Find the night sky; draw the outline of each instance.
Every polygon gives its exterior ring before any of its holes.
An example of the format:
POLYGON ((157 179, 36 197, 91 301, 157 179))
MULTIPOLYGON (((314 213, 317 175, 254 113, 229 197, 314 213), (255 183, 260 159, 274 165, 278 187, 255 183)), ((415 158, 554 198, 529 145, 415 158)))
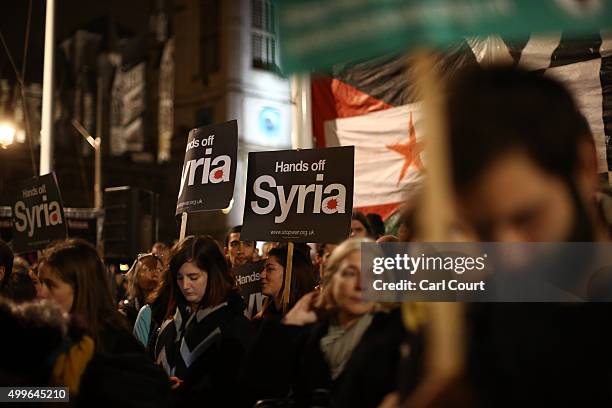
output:
MULTIPOLYGON (((102 20, 109 17, 127 33, 136 34, 143 34, 147 32, 149 25, 149 12, 154 9, 155 1, 149 0, 102 0, 96 1, 56 0, 56 43, 59 43, 79 28, 95 25, 99 26, 102 20)), ((23 0, 2 2, 0 17, 0 30, 4 36, 17 67, 21 69, 29 0, 23 0)), ((26 73, 26 82, 42 82, 42 75, 44 43, 45 8, 47 2, 40 0, 32 0, 31 28, 26 73)), ((14 78, 13 70, 3 49, 0 55, 0 78, 14 78)))

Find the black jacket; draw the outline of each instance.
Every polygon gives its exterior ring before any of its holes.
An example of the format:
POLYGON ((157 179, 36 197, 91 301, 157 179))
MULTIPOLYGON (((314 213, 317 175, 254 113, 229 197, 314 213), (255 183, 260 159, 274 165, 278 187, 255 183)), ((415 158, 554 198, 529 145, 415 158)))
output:
POLYGON ((243 313, 244 304, 239 294, 232 294, 225 305, 206 316, 200 321, 194 320, 181 331, 180 338, 176 341, 177 329, 173 323, 164 325, 159 335, 156 347, 156 357, 159 363, 163 360, 174 368, 176 376, 185 382, 174 392, 174 399, 177 405, 184 406, 217 407, 226 406, 233 407, 241 404, 242 393, 239 392, 237 379, 241 364, 251 338, 249 322, 243 313), (183 343, 191 348, 191 356, 196 360, 187 364, 182 358, 180 347, 183 343), (166 353, 165 357, 160 353, 166 353))
POLYGON ((405 331, 402 325, 400 310, 396 309, 390 313, 382 312, 375 314, 374 319, 358 343, 340 376, 332 380, 329 367, 319 347, 321 338, 328 332, 329 322, 322 322, 302 327, 283 325, 279 319, 266 319, 249 355, 245 367, 245 373, 259 372, 255 375, 242 377, 243 389, 248 389, 252 402, 262 399, 282 398, 292 394, 292 406, 306 407, 311 405, 341 407, 376 407, 385 395, 395 389, 397 376, 397 369, 400 358, 400 345, 405 341, 413 341, 414 337, 405 331))
POLYGON ((126 318, 127 325, 131 328, 133 328, 141 306, 143 305, 134 298, 130 299, 126 298, 119 303, 119 307, 118 309, 122 315, 126 318))

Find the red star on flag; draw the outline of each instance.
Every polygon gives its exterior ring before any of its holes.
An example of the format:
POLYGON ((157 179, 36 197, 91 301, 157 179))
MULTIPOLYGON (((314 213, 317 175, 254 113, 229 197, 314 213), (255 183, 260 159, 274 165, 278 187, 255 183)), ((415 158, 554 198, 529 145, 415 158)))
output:
POLYGON ((409 121, 409 128, 408 141, 403 144, 399 144, 387 145, 386 147, 404 156, 404 162, 397 184, 399 184, 406 174, 408 169, 413 166, 419 171, 423 172, 423 166, 420 155, 424 148, 423 142, 417 142, 415 129, 413 123, 412 113, 411 111, 409 121))

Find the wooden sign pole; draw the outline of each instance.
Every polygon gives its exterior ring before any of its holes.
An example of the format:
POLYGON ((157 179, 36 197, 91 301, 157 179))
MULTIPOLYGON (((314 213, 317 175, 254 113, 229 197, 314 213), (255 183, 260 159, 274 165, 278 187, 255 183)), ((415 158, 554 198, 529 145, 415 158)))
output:
MULTIPOLYGON (((441 79, 436 67, 436 56, 426 50, 416 54, 414 61, 415 77, 409 79, 420 85, 420 97, 423 102, 423 113, 425 121, 427 172, 421 214, 423 236, 425 242, 447 242, 449 229, 454 218, 454 201, 451 184, 447 134, 447 117, 444 106, 444 92, 441 85, 441 79)), ((403 406, 429 406, 445 389, 453 381, 462 375, 465 365, 465 320, 463 304, 455 302, 432 302, 426 304, 427 315, 426 328, 428 334, 425 361, 425 378, 409 399, 403 406)), ((405 322, 409 321, 408 314, 412 311, 408 303, 404 303, 402 309, 405 322)))
POLYGON ((179 237, 179 241, 183 240, 185 238, 186 234, 187 225, 188 219, 188 214, 187 212, 183 212, 181 215, 181 224, 179 237))
POLYGON ((285 267, 284 286, 281 301, 283 314, 286 314, 288 311, 288 307, 290 299, 290 294, 292 278, 292 269, 294 246, 294 242, 289 242, 288 245, 287 259, 287 263, 285 267))

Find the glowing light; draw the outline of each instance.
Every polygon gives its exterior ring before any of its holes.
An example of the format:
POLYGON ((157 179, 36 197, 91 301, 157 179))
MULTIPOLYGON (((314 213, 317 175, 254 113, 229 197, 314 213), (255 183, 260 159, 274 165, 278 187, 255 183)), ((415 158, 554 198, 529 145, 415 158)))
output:
POLYGON ((0 123, 0 147, 5 148, 13 143, 15 138, 16 130, 14 126, 7 122, 2 122, 4 123, 0 123))

